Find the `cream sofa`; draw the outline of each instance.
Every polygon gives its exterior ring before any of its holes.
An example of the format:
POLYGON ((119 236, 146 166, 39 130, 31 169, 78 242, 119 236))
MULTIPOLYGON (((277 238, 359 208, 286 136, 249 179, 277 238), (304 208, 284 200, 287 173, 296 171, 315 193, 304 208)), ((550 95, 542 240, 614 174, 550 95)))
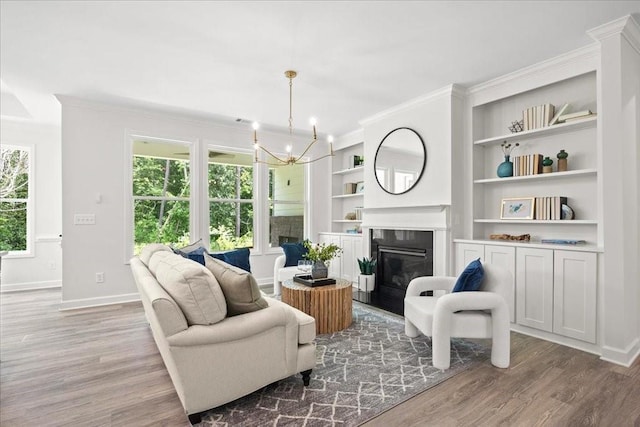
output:
POLYGON ((281 255, 276 258, 274 265, 273 280, 274 295, 281 295, 282 282, 288 280, 293 279, 294 275, 302 273, 297 266, 285 267, 286 259, 286 255, 281 255))
POLYGON ((258 295, 265 308, 243 314, 228 316, 223 293, 211 270, 203 265, 175 254, 167 246, 151 245, 143 249, 139 257, 133 257, 130 264, 152 333, 185 411, 192 423, 199 423, 201 413, 239 398, 272 383, 301 372, 304 384, 308 386, 311 370, 315 365, 315 319, 277 300, 258 295), (192 297, 196 299, 186 300, 183 296, 192 297), (187 289, 187 294, 176 294, 187 289))

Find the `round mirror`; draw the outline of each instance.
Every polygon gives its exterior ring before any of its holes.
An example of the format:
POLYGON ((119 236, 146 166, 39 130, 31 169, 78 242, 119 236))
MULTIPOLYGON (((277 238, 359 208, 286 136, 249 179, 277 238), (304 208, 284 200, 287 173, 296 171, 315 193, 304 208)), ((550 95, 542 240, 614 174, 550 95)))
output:
POLYGON ((382 140, 377 150, 374 162, 375 174, 378 183, 383 190, 391 194, 402 194, 407 192, 416 185, 423 173, 426 163, 426 149, 423 141, 419 134, 410 128, 403 127, 392 130, 382 140))

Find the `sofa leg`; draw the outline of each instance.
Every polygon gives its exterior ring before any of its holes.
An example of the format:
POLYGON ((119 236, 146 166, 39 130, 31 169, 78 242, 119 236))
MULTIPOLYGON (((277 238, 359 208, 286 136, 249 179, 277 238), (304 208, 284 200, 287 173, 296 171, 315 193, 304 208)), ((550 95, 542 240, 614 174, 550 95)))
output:
POLYGON ((196 413, 192 414, 189 414, 188 417, 189 421, 191 424, 192 425, 200 424, 202 419, 201 418, 201 413, 196 413))
POLYGON ((308 370, 301 372, 302 377, 304 386, 308 386, 310 382, 310 377, 312 370, 308 370))

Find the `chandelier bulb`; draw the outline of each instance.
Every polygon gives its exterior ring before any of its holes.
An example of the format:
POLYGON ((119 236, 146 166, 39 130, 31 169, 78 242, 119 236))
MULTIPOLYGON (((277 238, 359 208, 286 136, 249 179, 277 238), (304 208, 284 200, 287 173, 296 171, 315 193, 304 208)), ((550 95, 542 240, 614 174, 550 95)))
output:
POLYGON ((327 140, 327 142, 331 143, 335 140, 334 139, 332 135, 328 135, 327 140))
POLYGON ((292 146, 291 145, 287 145, 286 148, 287 153, 291 153, 292 149, 292 146))
POLYGON ((254 122, 252 123, 252 127, 254 130, 258 130, 260 126, 258 122, 254 122))
POLYGON ((310 125, 315 126, 317 123, 317 119, 315 117, 311 117, 309 123, 310 121, 310 125))

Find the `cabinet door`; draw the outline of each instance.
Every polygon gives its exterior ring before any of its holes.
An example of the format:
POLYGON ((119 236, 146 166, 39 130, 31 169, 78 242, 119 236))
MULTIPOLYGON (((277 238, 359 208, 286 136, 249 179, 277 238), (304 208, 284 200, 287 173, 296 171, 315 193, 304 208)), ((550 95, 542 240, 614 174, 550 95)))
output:
POLYGON ((545 249, 522 248, 518 247, 516 251, 516 313, 517 323, 526 326, 551 332, 553 328, 553 251, 545 249))
POLYGON ((597 257, 596 253, 555 250, 554 255, 554 313, 553 332, 558 334, 592 343, 596 343, 596 269, 597 257))
POLYGON ((341 271, 343 279, 353 282, 357 282, 357 278, 359 273, 359 267, 356 258, 361 257, 362 251, 362 238, 359 236, 342 236, 342 244, 343 252, 341 258, 341 271))
MULTIPOLYGON (((320 234, 319 236, 318 243, 327 245, 332 243, 342 248, 342 245, 340 235, 336 234, 320 234)), ((328 276, 334 278, 341 278, 341 259, 338 257, 332 260, 329 264, 328 272, 328 276)))
POLYGON ((484 260, 485 250, 485 246, 481 244, 458 243, 456 246, 456 267, 455 276, 459 275, 465 268, 469 263, 479 258, 484 260))
POLYGON ((502 267, 509 271, 512 277, 511 290, 511 294, 508 302, 510 310, 510 319, 512 323, 515 322, 515 247, 509 246, 500 246, 486 245, 484 249, 484 262, 502 267))

